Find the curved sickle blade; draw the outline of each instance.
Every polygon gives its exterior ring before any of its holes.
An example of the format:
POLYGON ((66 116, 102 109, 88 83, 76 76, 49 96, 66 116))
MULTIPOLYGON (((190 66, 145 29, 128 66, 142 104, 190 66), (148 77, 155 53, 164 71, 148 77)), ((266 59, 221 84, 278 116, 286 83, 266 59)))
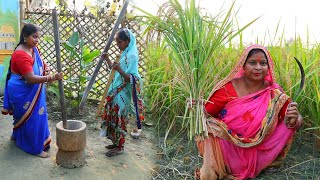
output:
MULTIPOLYGON (((119 27, 120 24, 125 14, 125 12, 129 3, 129 0, 126 0, 123 5, 118 17, 116 21, 113 29, 109 37, 106 45, 103 52, 107 52, 109 49, 114 38, 114 36, 119 27)), ((90 80, 89 81, 88 85, 85 90, 79 106, 80 109, 83 109, 86 100, 89 92, 101 67, 104 60, 100 56, 100 59, 94 71, 90 80)))
POLYGON ((295 57, 294 58, 297 63, 298 64, 301 76, 300 86, 297 94, 298 96, 299 94, 302 90, 304 86, 305 82, 305 73, 302 65, 300 61, 295 57))

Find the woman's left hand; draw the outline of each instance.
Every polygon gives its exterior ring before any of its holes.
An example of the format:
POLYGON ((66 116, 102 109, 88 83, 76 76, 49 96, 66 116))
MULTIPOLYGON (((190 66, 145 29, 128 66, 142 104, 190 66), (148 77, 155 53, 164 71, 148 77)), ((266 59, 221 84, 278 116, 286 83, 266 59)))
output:
POLYGON ((291 128, 299 129, 301 127, 303 119, 299 112, 297 106, 299 105, 295 102, 291 102, 293 103, 290 103, 287 109, 286 115, 285 118, 285 122, 288 127, 291 128))

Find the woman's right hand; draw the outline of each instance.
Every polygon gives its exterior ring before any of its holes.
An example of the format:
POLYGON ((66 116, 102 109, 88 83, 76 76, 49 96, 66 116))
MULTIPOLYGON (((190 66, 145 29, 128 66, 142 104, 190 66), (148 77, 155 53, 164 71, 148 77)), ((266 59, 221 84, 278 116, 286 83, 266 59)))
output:
POLYGON ((101 54, 101 58, 105 60, 107 62, 107 66, 109 70, 110 68, 111 70, 112 64, 107 53, 106 54, 105 52, 101 54))
POLYGON ((63 74, 61 71, 59 74, 59 72, 55 74, 54 75, 54 80, 62 80, 63 78, 63 74))
POLYGON ((110 60, 108 54, 106 53, 102 53, 101 56, 102 59, 106 60, 110 60))
POLYGON ((290 103, 287 109, 285 118, 285 122, 289 129, 290 128, 299 129, 301 127, 303 120, 303 119, 299 112, 297 106, 299 105, 295 102, 291 102, 293 103, 290 103))

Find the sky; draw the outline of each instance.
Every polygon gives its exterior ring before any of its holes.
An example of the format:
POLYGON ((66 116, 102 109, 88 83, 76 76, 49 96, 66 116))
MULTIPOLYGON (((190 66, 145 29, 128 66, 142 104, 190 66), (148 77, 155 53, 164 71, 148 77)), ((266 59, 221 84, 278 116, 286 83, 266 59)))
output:
MULTIPOLYGON (((319 20, 320 16, 320 0, 236 0, 235 6, 235 10, 239 10, 236 17, 240 26, 241 27, 258 17, 260 17, 256 22, 244 31, 243 36, 243 41, 246 43, 253 43, 258 37, 259 43, 262 42, 266 44, 271 43, 276 43, 284 30, 284 38, 289 41, 297 36, 301 37, 303 41, 307 41, 311 44, 320 42, 320 24, 319 20), (278 33, 275 33, 277 28, 279 23, 278 33), (278 36, 274 37, 275 34, 278 36)), ((207 12, 213 15, 221 8, 227 10, 230 6, 233 0, 196 0, 200 7, 205 8, 207 12)), ((159 5, 160 5, 167 0, 131 0, 131 3, 149 12, 156 13, 159 5)), ((178 0, 183 4, 186 0, 178 0)), ((76 2, 80 3, 82 0, 76 0, 76 2)))

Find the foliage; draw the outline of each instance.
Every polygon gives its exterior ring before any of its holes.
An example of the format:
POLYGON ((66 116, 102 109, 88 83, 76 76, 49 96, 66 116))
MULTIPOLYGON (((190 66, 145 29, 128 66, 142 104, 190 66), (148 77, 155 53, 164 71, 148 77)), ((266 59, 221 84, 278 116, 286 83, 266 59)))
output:
MULTIPOLYGON (((168 75, 163 74, 164 78, 160 75, 155 83, 156 87, 161 84, 162 87, 158 88, 158 91, 153 91, 151 102, 154 102, 152 106, 158 107, 157 111, 159 120, 163 121, 167 121, 167 135, 174 128, 178 127, 178 133, 183 132, 187 127, 190 139, 198 135, 207 135, 206 123, 203 120, 203 99, 207 96, 214 84, 217 80, 214 75, 215 74, 216 55, 222 47, 255 21, 255 20, 246 25, 242 28, 237 30, 234 29, 232 17, 233 3, 226 13, 221 11, 214 17, 202 15, 200 10, 195 4, 195 0, 189 0, 185 1, 184 7, 176 0, 170 0, 168 4, 164 4, 157 16, 151 14, 140 9, 145 15, 145 19, 144 23, 148 25, 147 31, 156 31, 161 35, 160 39, 165 43, 162 46, 163 50, 167 52, 167 64, 163 62, 159 69, 154 71, 154 73, 160 73, 161 68, 172 68, 173 72, 168 75), (187 100, 195 100, 195 106, 188 109, 187 100)), ((150 86, 154 85, 152 81, 150 86)))
POLYGON ((79 66, 80 67, 76 69, 80 69, 78 73, 76 74, 71 74, 72 66, 67 70, 68 72, 67 76, 68 78, 69 79, 65 80, 66 85, 65 89, 69 89, 69 91, 65 91, 66 97, 69 98, 73 99, 71 103, 73 107, 78 107, 80 103, 83 93, 86 87, 87 82, 91 77, 87 75, 87 73, 88 69, 92 68, 92 67, 94 63, 92 62, 100 53, 100 51, 98 50, 91 51, 88 46, 84 45, 84 41, 79 37, 79 33, 78 32, 74 32, 71 36, 68 41, 67 41, 62 44, 65 49, 69 52, 69 60, 71 61, 75 59, 79 59, 77 66, 79 66))

